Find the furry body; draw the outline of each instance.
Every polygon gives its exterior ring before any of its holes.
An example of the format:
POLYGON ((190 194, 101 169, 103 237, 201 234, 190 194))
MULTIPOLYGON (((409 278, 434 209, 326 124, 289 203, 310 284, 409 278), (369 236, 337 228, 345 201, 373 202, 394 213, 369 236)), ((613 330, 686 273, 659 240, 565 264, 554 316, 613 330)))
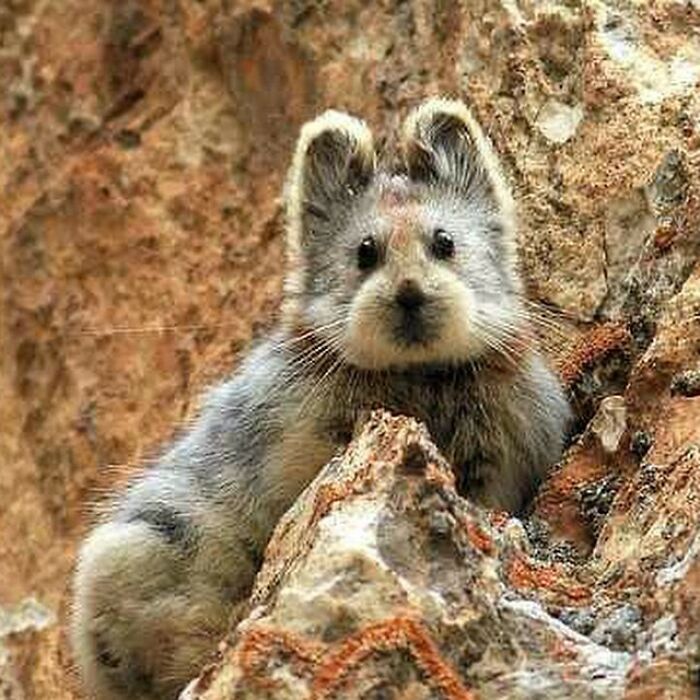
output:
POLYGON ((265 545, 279 518, 319 470, 347 442, 367 411, 379 407, 421 419, 458 474, 461 491, 488 506, 514 511, 522 507, 543 472, 559 457, 569 412, 561 387, 538 351, 527 325, 515 263, 512 203, 495 158, 474 120, 461 104, 434 99, 412 114, 406 122, 404 141, 405 173, 383 172, 377 168, 369 132, 362 123, 346 115, 330 112, 306 126, 298 143, 288 194, 290 268, 282 326, 253 350, 233 376, 211 391, 194 426, 116 499, 109 512, 83 545, 76 575, 73 643, 87 685, 99 698, 149 700, 173 698, 216 646, 235 604, 248 594, 265 545))

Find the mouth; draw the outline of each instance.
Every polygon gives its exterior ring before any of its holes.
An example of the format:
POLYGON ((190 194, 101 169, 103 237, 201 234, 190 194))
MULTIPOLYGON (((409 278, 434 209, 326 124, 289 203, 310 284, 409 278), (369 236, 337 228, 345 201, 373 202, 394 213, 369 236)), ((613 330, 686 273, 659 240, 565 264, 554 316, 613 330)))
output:
POLYGON ((402 312, 396 318, 393 324, 392 331, 392 335, 395 343, 400 346, 405 348, 424 347, 431 344, 438 336, 436 324, 420 312, 402 312))

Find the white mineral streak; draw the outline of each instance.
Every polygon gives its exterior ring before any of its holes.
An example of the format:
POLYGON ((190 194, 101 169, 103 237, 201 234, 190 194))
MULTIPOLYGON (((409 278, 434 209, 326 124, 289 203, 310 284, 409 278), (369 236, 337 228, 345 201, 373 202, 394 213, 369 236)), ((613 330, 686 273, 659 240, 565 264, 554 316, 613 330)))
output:
POLYGON ((376 526, 379 516, 376 502, 359 499, 350 504, 346 509, 334 512, 319 522, 319 546, 324 543, 321 548, 331 552, 335 548, 348 553, 357 553, 381 563, 376 540, 376 526))
POLYGON ((664 587, 682 580, 689 572, 692 566, 697 563, 700 555, 700 532, 698 532, 691 543, 682 559, 676 563, 672 565, 659 570, 656 576, 656 584, 660 587, 664 587))
POLYGON ((11 650, 6 643, 19 638, 25 633, 30 633, 26 638, 31 638, 31 634, 45 629, 56 624, 56 616, 54 612, 40 603, 32 596, 21 601, 18 605, 11 609, 0 608, 0 697, 7 700, 25 700, 27 696, 22 688, 22 673, 15 665, 15 659, 11 650))
POLYGON ((383 561, 378 550, 376 537, 379 512, 376 503, 361 498, 346 504, 342 510, 333 510, 319 522, 314 544, 304 562, 303 568, 293 568, 278 595, 275 605, 275 618, 288 621, 289 627, 304 634, 325 626, 331 626, 344 611, 352 609, 354 615, 360 613, 364 621, 379 620, 385 613, 385 592, 396 590, 396 577, 383 561))
POLYGON ((628 653, 620 651, 613 651, 601 645, 595 644, 587 637, 577 632, 546 612, 540 603, 534 601, 503 598, 499 603, 500 607, 505 609, 518 616, 523 617, 540 624, 549 632, 557 634, 561 639, 574 645, 582 670, 583 675, 595 679, 598 690, 604 687, 609 690, 624 690, 625 678, 633 657, 628 653))
POLYGON ((10 610, 6 610, 0 607, 0 638, 12 634, 17 634, 31 630, 42 630, 56 623, 56 618, 55 614, 32 597, 23 600, 18 606, 10 610))
POLYGON ((678 625, 676 619, 673 615, 669 614, 660 618, 652 625, 649 635, 650 638, 648 646, 651 652, 655 655, 679 653, 682 650, 678 640, 678 625))
POLYGON ((513 26, 518 27, 525 24, 525 19, 521 11, 517 0, 501 0, 501 5, 508 15, 513 26))
POLYGON ((627 426, 627 412, 624 396, 615 395, 603 399, 596 414, 591 422, 591 430, 598 438, 605 452, 612 454, 617 450, 627 426))
POLYGON ((536 125, 539 130, 546 139, 555 144, 564 144, 574 136, 583 117, 583 108, 579 103, 571 106, 554 99, 548 99, 537 116, 536 125))
MULTIPOLYGON (((438 590, 427 586, 416 585, 384 560, 380 551, 377 538, 382 501, 361 498, 344 505, 343 509, 331 512, 319 522, 317 538, 303 568, 292 573, 277 597, 275 616, 279 619, 300 619, 303 625, 294 627, 299 631, 321 624, 330 626, 342 610, 360 611, 363 622, 367 622, 381 619, 389 614, 393 599, 405 600, 409 608, 420 609, 426 619, 448 618, 449 603, 438 590)), ((484 572, 485 578, 498 586, 498 578, 495 561, 490 561, 484 572)), ((416 564, 421 561, 417 555, 416 564)))
POLYGON ((618 64, 636 90, 642 103, 655 105, 668 97, 687 94, 693 89, 700 77, 700 40, 692 39, 682 46, 670 60, 665 61, 656 54, 651 47, 644 44, 631 19, 620 10, 611 10, 601 3, 596 3, 598 16, 598 37, 601 44, 612 60, 618 64))

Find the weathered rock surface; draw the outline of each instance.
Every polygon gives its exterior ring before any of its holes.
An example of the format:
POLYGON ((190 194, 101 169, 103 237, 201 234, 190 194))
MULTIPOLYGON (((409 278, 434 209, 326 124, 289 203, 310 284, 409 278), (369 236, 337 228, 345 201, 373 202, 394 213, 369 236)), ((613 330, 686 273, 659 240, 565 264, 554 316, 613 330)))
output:
POLYGON ((217 700, 236 698, 450 698, 688 698, 697 697, 700 599, 697 589, 700 564, 697 503, 699 446, 680 445, 670 465, 646 461, 615 499, 595 554, 586 562, 532 547, 521 521, 481 510, 455 494, 452 473, 422 428, 411 419, 376 414, 345 456, 329 464, 280 523, 270 544, 245 619, 238 625, 217 666, 208 669, 184 697, 217 700), (658 480, 663 503, 655 502, 649 474, 658 480))
POLYGON ((189 696, 217 700, 228 698, 275 698, 386 697, 467 699, 477 697, 530 697, 533 689, 550 697, 566 683, 576 697, 597 689, 600 696, 622 686, 629 661, 627 653, 611 653, 552 618, 542 601, 533 598, 530 590, 539 579, 553 583, 548 600, 579 604, 587 589, 567 578, 563 566, 543 568, 528 556, 524 529, 519 521, 488 514, 456 496, 451 470, 431 444, 425 431, 410 419, 377 414, 343 458, 330 464, 278 526, 252 597, 250 615, 238 627, 230 648, 225 650, 221 670, 210 671, 189 696))
MULTIPOLYGON (((603 570, 630 599, 626 614, 612 596, 610 617, 649 636, 653 619, 664 655, 634 675, 643 689, 684 667, 693 642, 683 629, 698 622, 690 578, 693 570, 696 487, 692 446, 697 444, 697 270, 700 241, 700 9, 694 0, 637 4, 619 0, 580 2, 386 0, 382 3, 251 0, 123 0, 8 0, 0 5, 0 531, 0 608, 12 612, 33 597, 51 613, 43 630, 14 631, 8 639, 14 651, 2 661, 17 681, 10 697, 78 699, 61 631, 73 552, 95 495, 141 464, 191 414, 198 391, 229 368, 261 324, 268 324, 279 295, 283 261, 279 193, 298 125, 327 105, 363 114, 378 133, 391 137, 405 111, 428 93, 458 94, 469 102, 501 153, 520 202, 522 260, 543 338, 571 389, 581 438, 545 485, 526 529, 536 555, 577 561, 585 572, 603 570), (675 615, 675 628, 650 609, 675 615), (655 578, 666 566, 681 578, 655 578)), ((595 619, 596 643, 605 644, 608 627, 586 610, 573 626, 595 619)))
POLYGON ((585 563, 549 556, 532 547, 521 521, 483 510, 456 495, 451 469, 438 454, 425 430, 412 420, 376 413, 344 456, 330 463, 282 520, 271 541, 245 617, 222 652, 222 659, 189 688, 184 697, 206 700, 360 698, 563 698, 696 697, 700 631, 697 626, 700 525, 691 482, 699 451, 685 448, 675 464, 652 467, 664 471, 667 507, 649 508, 649 493, 636 484, 616 499, 596 554, 585 563), (662 532, 683 532, 683 546, 670 545, 662 532))

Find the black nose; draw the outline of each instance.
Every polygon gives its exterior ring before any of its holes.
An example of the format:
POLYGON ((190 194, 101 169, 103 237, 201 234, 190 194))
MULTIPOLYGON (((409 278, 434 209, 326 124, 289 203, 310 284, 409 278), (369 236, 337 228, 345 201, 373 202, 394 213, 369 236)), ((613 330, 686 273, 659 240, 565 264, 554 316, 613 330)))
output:
POLYGON ((425 303, 426 299, 425 295, 416 282, 408 280, 402 283, 396 295, 396 303, 406 311, 416 311, 425 303))

